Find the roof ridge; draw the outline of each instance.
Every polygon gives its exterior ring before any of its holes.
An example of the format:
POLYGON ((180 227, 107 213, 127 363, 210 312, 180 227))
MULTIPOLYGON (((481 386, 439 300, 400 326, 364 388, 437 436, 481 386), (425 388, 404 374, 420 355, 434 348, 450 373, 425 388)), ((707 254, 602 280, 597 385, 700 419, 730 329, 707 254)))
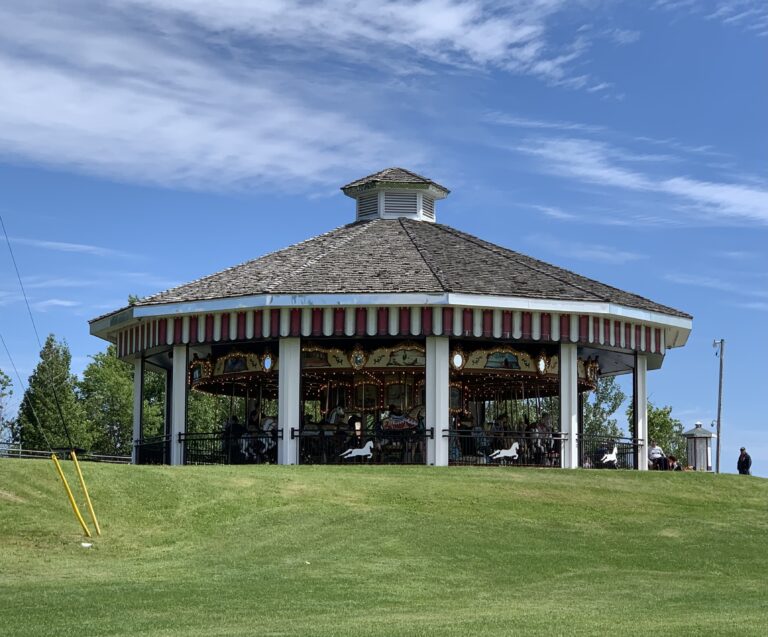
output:
MULTIPOLYGON (((351 241, 359 236, 370 225, 377 220, 371 220, 366 222, 361 222, 350 224, 346 224, 335 229, 334 232, 343 228, 359 225, 359 229, 354 229, 344 236, 340 237, 338 243, 331 249, 325 251, 320 255, 313 259, 308 259, 303 262, 301 266, 291 271, 289 275, 281 278, 274 279, 270 285, 270 289, 280 285, 305 271, 309 267, 315 265, 328 256, 337 249, 346 245, 351 241)), ((318 235, 315 239, 324 235, 318 235)))
MULTIPOLYGON (((399 218, 398 221, 426 266, 434 277, 438 284, 445 292, 449 291, 441 278, 426 258, 412 235, 405 224, 406 218, 399 218)), ((420 224, 425 222, 416 222, 420 224)))

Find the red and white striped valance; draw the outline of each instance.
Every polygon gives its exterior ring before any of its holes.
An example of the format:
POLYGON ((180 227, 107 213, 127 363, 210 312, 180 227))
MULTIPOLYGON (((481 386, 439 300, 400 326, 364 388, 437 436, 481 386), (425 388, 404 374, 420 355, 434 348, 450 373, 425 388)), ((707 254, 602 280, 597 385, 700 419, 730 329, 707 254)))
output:
POLYGON ((611 319, 590 315, 456 307, 387 307, 281 308, 191 315, 144 320, 139 324, 119 332, 117 340, 118 356, 124 357, 156 347, 179 344, 204 344, 284 337, 303 337, 448 336, 466 338, 490 338, 508 341, 537 342, 566 342, 603 345, 643 352, 664 354, 665 350, 664 330, 636 322, 611 319))

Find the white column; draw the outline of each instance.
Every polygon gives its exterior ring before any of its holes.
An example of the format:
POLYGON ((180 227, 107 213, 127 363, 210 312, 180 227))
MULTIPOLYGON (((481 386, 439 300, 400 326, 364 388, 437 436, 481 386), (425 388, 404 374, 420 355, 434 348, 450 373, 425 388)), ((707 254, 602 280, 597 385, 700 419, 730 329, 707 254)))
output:
POLYGON ((449 403, 450 397, 449 374, 449 347, 450 339, 446 337, 426 337, 426 427, 434 429, 434 436, 432 440, 428 440, 427 449, 427 464, 438 466, 448 466, 449 439, 443 436, 443 431, 449 428, 450 420, 449 403))
POLYGON ((144 369, 143 362, 143 358, 135 359, 134 368, 133 407, 133 434, 132 457, 132 463, 137 464, 137 452, 136 441, 142 437, 142 419, 143 397, 143 375, 144 369))
POLYGON ((633 377, 633 404, 636 421, 635 437, 641 441, 638 445, 638 464, 637 469, 642 470, 648 470, 648 414, 647 391, 647 356, 640 354, 635 354, 635 367, 633 377))
POLYGON ((282 431, 282 439, 278 440, 278 463, 286 465, 297 464, 297 457, 298 439, 291 438, 291 428, 298 429, 301 421, 300 406, 300 386, 301 376, 300 353, 300 338, 290 337, 292 338, 281 338, 279 344, 279 357, 278 362, 279 374, 278 419, 279 426, 282 431))
POLYGON ((170 459, 170 465, 183 465, 183 448, 178 439, 180 433, 186 433, 187 389, 188 346, 184 345, 174 345, 173 350, 172 361, 173 365, 172 384, 170 459))
POLYGON ((573 344, 560 343, 560 395, 561 431, 567 439, 562 442, 561 462, 563 468, 578 468, 578 447, 577 443, 578 423, 578 393, 577 382, 578 376, 577 353, 577 346, 573 344))

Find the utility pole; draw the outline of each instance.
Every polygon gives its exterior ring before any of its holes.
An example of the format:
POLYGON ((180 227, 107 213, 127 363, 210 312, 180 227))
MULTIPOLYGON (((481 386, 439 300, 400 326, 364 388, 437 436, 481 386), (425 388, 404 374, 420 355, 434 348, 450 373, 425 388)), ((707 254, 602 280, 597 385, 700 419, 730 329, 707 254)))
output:
POLYGON ((717 434, 716 457, 716 473, 720 473, 721 432, 721 418, 722 400, 723 378, 723 365, 725 342, 723 339, 713 341, 713 347, 720 348, 716 355, 719 355, 719 387, 718 394, 717 417, 717 434))

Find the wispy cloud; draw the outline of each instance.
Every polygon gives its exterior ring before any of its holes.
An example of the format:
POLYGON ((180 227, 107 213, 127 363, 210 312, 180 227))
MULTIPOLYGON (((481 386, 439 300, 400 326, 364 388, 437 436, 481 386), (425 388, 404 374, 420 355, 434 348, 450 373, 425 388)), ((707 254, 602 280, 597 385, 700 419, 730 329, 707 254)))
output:
POLYGON ((768 312, 768 302, 748 302, 746 303, 739 303, 735 304, 737 307, 741 307, 745 309, 764 311, 768 312))
POLYGON ((647 258, 647 255, 618 249, 614 246, 609 246, 592 243, 585 245, 562 241, 552 236, 544 234, 531 234, 526 237, 526 241, 552 253, 580 260, 595 262, 617 264, 623 264, 647 258))
POLYGON ((640 31, 616 28, 605 31, 605 35, 613 41, 618 44, 624 45, 631 44, 638 41, 640 39, 641 35, 640 31))
POLYGON ((64 299, 53 298, 32 303, 31 306, 36 311, 43 313, 56 308, 70 308, 79 306, 80 302, 64 299))
MULTIPOLYGON (((113 256, 122 257, 129 257, 136 256, 125 252, 94 245, 64 242, 41 240, 18 237, 10 237, 11 243, 47 250, 84 254, 101 257, 113 256)), ((59 281, 64 281, 64 278, 59 281)))
POLYGON ((750 261, 758 258, 758 254, 754 252, 733 250, 728 251, 721 251, 716 253, 716 256, 737 261, 750 261))
POLYGON ((666 274, 665 279, 672 282, 688 286, 695 286, 735 294, 768 299, 768 290, 765 286, 751 287, 747 287, 740 283, 717 277, 680 273, 666 274))
POLYGON ((529 207, 534 209, 549 217, 560 220, 575 220, 579 218, 578 215, 573 214, 556 207, 537 205, 531 205, 529 207))
POLYGON ((603 127, 590 124, 553 120, 548 120, 534 119, 510 113, 494 112, 489 112, 482 118, 489 123, 524 129, 541 129, 563 131, 599 132, 603 130, 603 127))
POLYGON ((34 289, 75 288, 92 287, 94 284, 94 278, 86 279, 59 277, 30 276, 24 278, 24 286, 26 290, 34 289))
POLYGON ((761 0, 656 0, 654 7, 677 13, 689 13, 707 20, 717 21, 727 26, 739 27, 749 32, 753 32, 760 36, 768 36, 768 6, 761 0))
POLYGON ((768 226, 768 190, 748 184, 724 183, 695 179, 685 176, 674 176, 664 177, 640 171, 625 164, 647 161, 648 157, 641 154, 634 154, 599 141, 573 138, 538 138, 529 140, 515 149, 540 159, 539 169, 559 176, 604 186, 665 195, 693 206, 697 213, 715 222, 750 222, 768 226))
POLYGON ((510 4, 487 0, 358 0, 260 2, 164 0, 127 0, 107 3, 80 0, 63 11, 54 0, 9 0, 0 6, 0 86, 13 86, 0 101, 0 154, 14 158, 127 180, 175 187, 240 189, 261 186, 307 189, 348 177, 350 165, 364 170, 385 164, 424 165, 426 148, 401 130, 388 130, 383 118, 370 116, 367 124, 360 115, 394 99, 378 78, 451 68, 484 72, 490 69, 535 77, 554 85, 599 86, 584 73, 576 76, 571 69, 589 45, 584 37, 548 25, 569 3, 564 0, 536 0, 510 4))

